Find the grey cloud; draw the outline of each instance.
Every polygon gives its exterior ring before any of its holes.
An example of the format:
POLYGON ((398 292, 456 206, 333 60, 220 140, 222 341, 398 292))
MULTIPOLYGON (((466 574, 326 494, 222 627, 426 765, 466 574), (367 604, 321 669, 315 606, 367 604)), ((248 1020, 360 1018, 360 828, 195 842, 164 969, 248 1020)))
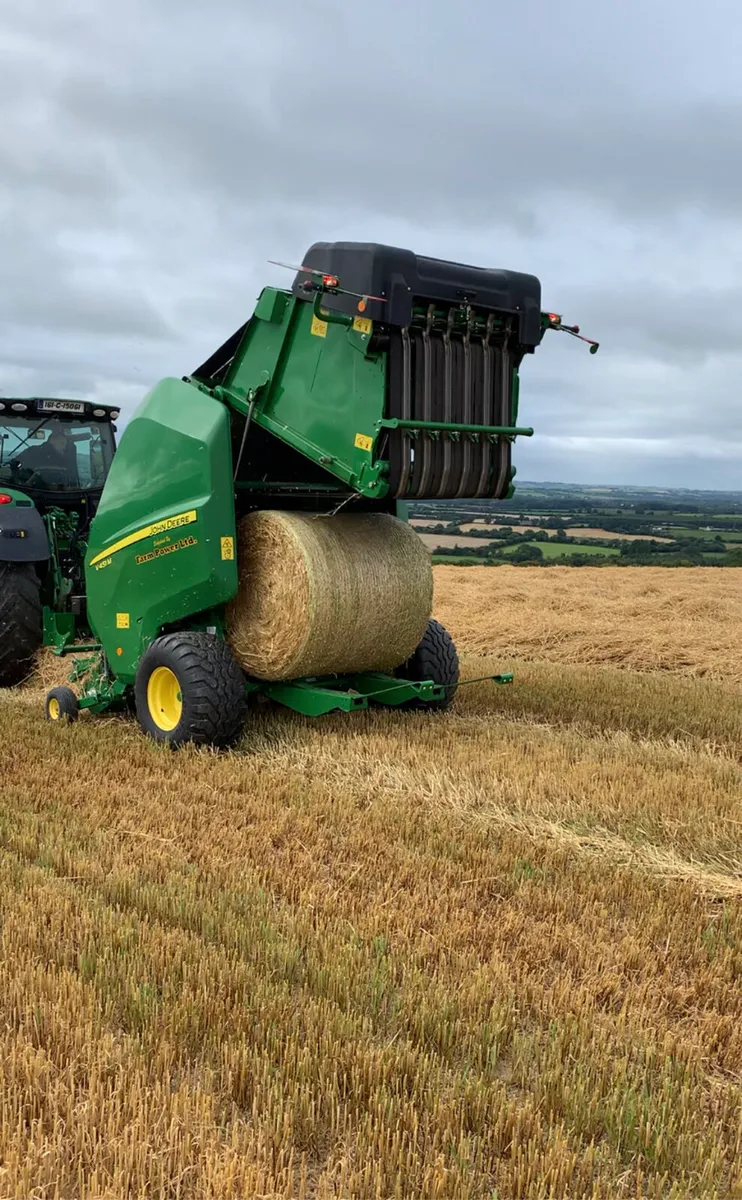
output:
POLYGON ((717 288, 700 285, 691 288, 660 286, 652 280, 638 278, 632 296, 605 286, 592 289, 566 290, 563 296, 571 308, 589 314, 590 323, 605 330, 605 342, 609 353, 633 356, 637 353, 678 365, 703 364, 720 356, 737 358, 740 354, 739 315, 742 310, 742 286, 717 288))
POLYGON ((102 253, 83 246, 64 247, 50 230, 39 206, 30 206, 21 212, 10 210, 0 228, 0 259, 3 263, 3 286, 0 290, 0 318, 11 335, 17 336, 16 330, 35 326, 56 331, 79 332, 93 336, 102 333, 125 339, 130 336, 165 338, 171 336, 166 323, 148 300, 144 291, 117 272, 108 270, 102 253))
POLYGON ((332 0, 216 1, 209 7, 155 0, 111 8, 86 0, 8 0, 0 20, 0 50, 8 61, 0 87, 0 150, 0 387, 112 396, 129 408, 160 375, 190 371, 246 318, 262 285, 290 281, 266 259, 298 259, 312 240, 345 237, 390 241, 444 257, 533 271, 544 281, 544 301, 603 343, 596 359, 568 338, 550 336, 523 369, 521 416, 538 430, 533 442, 518 445, 519 474, 619 479, 664 483, 691 470, 730 484, 737 468, 714 447, 742 437, 736 328, 742 261, 742 94, 735 52, 742 16, 724 0, 705 4, 702 36, 671 0, 597 7, 586 0, 527 0, 507 11, 487 0, 464 0, 453 9, 437 0, 379 0, 370 10, 332 0), (701 415, 705 434, 692 441, 701 415))
MULTIPOLYGON (((200 22, 191 14, 161 58, 161 42, 143 44, 134 80, 127 57, 97 61, 81 55, 76 71, 59 84, 55 99, 61 113, 95 138, 107 133, 134 168, 200 188, 211 195, 252 204, 293 197, 301 204, 336 202, 356 205, 376 214, 409 211, 486 224, 493 218, 539 222, 533 207, 556 195, 595 200, 616 215, 665 219, 670 212, 691 208, 738 215, 742 196, 742 104, 739 94, 717 97, 675 88, 648 105, 642 72, 617 79, 589 64, 555 91, 545 85, 557 61, 571 58, 563 34, 540 55, 541 87, 526 45, 511 35, 512 59, 494 52, 504 24, 486 4, 465 5, 452 16, 434 6, 438 19, 416 23, 416 8, 379 4, 370 31, 360 11, 354 21, 339 5, 311 6, 276 4, 273 28, 254 16, 240 24, 229 6, 221 5, 200 22), (322 39, 330 12, 345 36, 339 49, 322 39), (198 41, 198 57, 180 54, 187 32, 198 41), (466 10, 476 13, 486 32, 478 42, 466 10)), ((512 22, 526 37, 528 17, 512 22)), ((531 7, 543 22, 546 5, 531 7)), ((608 48, 621 64, 621 45, 608 48)))
MULTIPOLYGON (((433 90, 418 107, 401 82, 374 98, 368 123, 360 122, 356 104, 333 104, 333 90, 309 72, 305 81, 290 72, 266 109, 250 91, 236 92, 228 75, 205 86, 176 78, 131 89, 125 79, 104 81, 93 74, 78 76, 59 92, 70 120, 99 134, 104 126, 141 170, 203 189, 217 198, 228 196, 251 204, 293 197, 298 204, 347 203, 375 213, 419 212, 421 217, 473 221, 486 226, 495 216, 539 228, 541 222, 533 206, 555 196, 596 201, 617 217, 665 219, 670 213, 691 208, 737 216, 742 210, 742 103, 680 102, 648 113, 636 99, 626 99, 620 109, 607 107, 598 99, 587 112, 581 107, 554 109, 545 96, 537 106, 532 97, 514 98, 511 120, 493 120, 490 110, 468 104, 467 96, 433 90), (413 107, 413 115, 401 120, 405 107, 413 107)), ((352 95, 355 79, 341 76, 337 93, 352 95)))

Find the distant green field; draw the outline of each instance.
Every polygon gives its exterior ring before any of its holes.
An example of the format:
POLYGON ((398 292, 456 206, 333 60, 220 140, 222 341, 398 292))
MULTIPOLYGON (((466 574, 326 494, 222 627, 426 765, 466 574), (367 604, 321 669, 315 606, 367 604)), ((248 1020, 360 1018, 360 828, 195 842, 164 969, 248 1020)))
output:
MULTIPOLYGON (((597 557, 616 556, 621 553, 617 548, 597 546, 593 544, 587 544, 572 542, 568 544, 553 542, 527 542, 522 544, 539 547, 545 558, 557 559, 578 554, 583 554, 597 557)), ((518 549, 518 545, 512 545, 503 550, 504 555, 510 555, 518 549)))
POLYGON ((714 540, 719 532, 725 542, 733 542, 737 543, 742 542, 742 532, 710 530, 688 528, 681 526, 674 525, 667 527, 667 534, 672 537, 679 538, 697 538, 707 540, 714 540))
POLYGON ((432 563, 435 565, 464 565, 471 564, 486 565, 486 560, 472 556, 460 555, 432 555, 432 563))
MULTIPOLYGON (((625 564, 621 554, 627 536, 643 539, 635 563, 673 566, 682 552, 679 546, 652 547, 650 538, 673 540, 697 548, 688 560, 716 566, 732 566, 742 547, 742 493, 711 493, 687 489, 600 487, 550 483, 538 484, 522 481, 511 500, 492 502, 480 501, 427 503, 410 507, 410 517, 422 517, 443 527, 463 526, 471 520, 485 520, 488 528, 480 542, 456 545, 448 535, 440 540, 456 552, 452 555, 435 554, 435 541, 426 538, 437 563, 467 564, 511 561, 521 545, 537 549, 545 562, 561 564, 571 561, 625 564), (524 533, 529 540, 513 544, 497 535, 490 540, 494 527, 536 524, 552 516, 563 520, 569 541, 540 542, 537 534, 524 533), (574 529, 604 530, 607 523, 619 525, 614 547, 572 535, 574 529), (474 546, 481 546, 487 557, 478 557, 474 546)), ((613 538, 610 530, 605 530, 605 540, 613 538)))

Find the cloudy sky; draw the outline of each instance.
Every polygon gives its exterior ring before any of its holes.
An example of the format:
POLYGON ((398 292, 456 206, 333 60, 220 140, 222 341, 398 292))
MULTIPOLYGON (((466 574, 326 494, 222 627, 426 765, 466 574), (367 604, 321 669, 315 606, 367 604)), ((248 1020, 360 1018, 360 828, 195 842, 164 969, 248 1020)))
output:
POLYGON ((367 6, 340 0, 126 0, 5 0, 0 11, 0 262, 0 392, 96 397, 132 408, 157 378, 194 369, 250 313, 261 285, 291 280, 265 260, 297 261, 314 240, 357 239, 389 242, 439 257, 533 272, 542 280, 544 303, 602 343, 597 357, 566 335, 549 335, 523 369, 520 418, 537 429, 534 439, 517 443, 518 478, 742 489, 742 10, 734 0, 607 0, 521 0, 508 6, 497 0, 377 0, 367 6))

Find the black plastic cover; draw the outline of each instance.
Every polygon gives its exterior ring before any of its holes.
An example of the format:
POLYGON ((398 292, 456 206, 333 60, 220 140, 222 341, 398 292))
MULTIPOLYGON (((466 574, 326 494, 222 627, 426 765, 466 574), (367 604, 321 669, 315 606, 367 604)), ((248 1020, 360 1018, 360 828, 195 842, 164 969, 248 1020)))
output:
POLYGON ((46 562, 51 555, 45 526, 39 512, 33 507, 20 507, 1 505, 0 510, 0 561, 9 562, 46 562))
MULTIPOLYGON (((209 386, 213 387, 219 384, 231 363, 247 328, 248 321, 237 330, 203 363, 191 373, 191 377, 209 386)), ((186 376, 185 381, 190 377, 186 376)))
MULTIPOLYGON (((518 315, 518 338, 524 349, 533 349, 541 341, 541 286, 538 278, 530 274, 499 269, 478 267, 417 255, 411 251, 375 243, 345 242, 318 242, 313 244, 304 257, 302 265, 338 278, 340 288, 367 296, 385 297, 385 303, 369 300, 363 314, 373 320, 404 328, 410 324, 413 300, 455 305, 468 301, 476 308, 518 315)), ((323 297, 323 306, 354 315, 358 314, 357 297, 341 295, 323 297)), ((292 287, 293 295, 307 299, 311 294, 302 286, 313 277, 301 270, 296 276, 292 287)))

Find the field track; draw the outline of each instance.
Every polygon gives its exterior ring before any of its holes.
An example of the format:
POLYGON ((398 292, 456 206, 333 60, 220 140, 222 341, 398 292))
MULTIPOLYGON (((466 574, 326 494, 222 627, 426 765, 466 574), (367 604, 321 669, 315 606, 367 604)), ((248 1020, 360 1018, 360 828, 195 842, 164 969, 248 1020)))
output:
POLYGON ((454 711, 442 717, 377 713, 309 720, 260 706, 235 754, 163 751, 146 741, 129 718, 83 719, 70 730, 43 721, 43 686, 64 676, 45 659, 33 684, 0 697, 0 1200, 241 1200, 245 1197, 500 1200, 655 1197, 670 1200, 742 1196, 742 574, 732 569, 437 568, 436 612, 457 639, 468 677, 514 668, 511 688, 478 683, 461 690, 454 711))

